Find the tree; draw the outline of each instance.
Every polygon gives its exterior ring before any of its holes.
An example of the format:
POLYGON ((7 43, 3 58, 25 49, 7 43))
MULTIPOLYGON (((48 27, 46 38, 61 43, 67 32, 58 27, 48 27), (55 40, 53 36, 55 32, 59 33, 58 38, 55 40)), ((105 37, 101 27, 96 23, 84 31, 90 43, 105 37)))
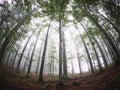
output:
POLYGON ((34 54, 37 43, 38 40, 40 35, 41 30, 39 30, 36 40, 34 46, 34 48, 33 48, 30 60, 27 72, 27 75, 25 76, 29 77, 30 72, 32 64, 34 54))
POLYGON ((38 82, 43 82, 43 75, 44 65, 46 52, 48 40, 49 30, 50 30, 51 20, 50 21, 47 32, 45 40, 43 52, 42 57, 40 69, 39 75, 38 82))
POLYGON ((63 75, 66 79, 67 77, 67 72, 68 74, 67 67, 67 63, 66 52, 65 39, 64 32, 63 35, 63 75))
POLYGON ((42 42, 42 46, 41 44, 39 55, 37 63, 36 72, 36 77, 38 77, 39 69, 40 65, 41 55, 43 44, 42 42))
POLYGON ((12 62, 12 68, 14 68, 15 61, 19 51, 20 47, 21 46, 19 46, 15 53, 15 55, 12 62))
POLYGON ((81 24, 81 25, 85 31, 92 45, 93 49, 95 53, 96 58, 98 63, 98 68, 99 66, 100 71, 102 71, 102 68, 99 57, 94 44, 92 40, 84 26, 81 24))
POLYGON ((78 31, 80 36, 84 45, 88 58, 89 64, 90 64, 91 72, 94 73, 94 70, 92 62, 88 49, 82 36, 79 30, 78 31))
POLYGON ((97 40, 93 37, 101 53, 104 63, 106 68, 108 67, 107 61, 105 56, 97 40))
POLYGON ((31 38, 34 33, 33 31, 32 34, 29 36, 27 41, 22 51, 22 53, 18 61, 18 66, 17 64, 16 72, 19 73, 20 66, 24 53, 27 46, 31 38))
MULTIPOLYGON (((81 58, 79 53, 79 49, 72 34, 72 31, 71 33, 72 39, 74 39, 73 41, 76 51, 78 61, 79 69, 79 73, 81 74, 82 73, 81 68, 81 58)), ((73 67, 72 60, 71 62, 71 66, 73 67)), ((74 71, 72 68, 72 73, 74 71)))

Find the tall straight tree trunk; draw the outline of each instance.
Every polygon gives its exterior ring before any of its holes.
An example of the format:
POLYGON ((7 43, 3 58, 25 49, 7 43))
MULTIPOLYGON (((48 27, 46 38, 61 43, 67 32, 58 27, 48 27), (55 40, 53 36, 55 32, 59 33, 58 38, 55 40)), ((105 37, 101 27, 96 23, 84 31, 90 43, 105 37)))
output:
POLYGON ((52 64, 53 65, 52 72, 52 76, 54 76, 54 67, 55 69, 54 64, 54 59, 53 57, 52 64))
POLYGON ((14 56, 14 51, 11 55, 11 58, 10 56, 8 66, 11 67, 14 56))
POLYGON ((27 73, 26 77, 27 76, 28 78, 31 70, 31 69, 33 58, 35 50, 37 43, 37 42, 39 38, 41 30, 40 32, 39 30, 38 35, 36 39, 35 43, 31 56, 28 68, 27 73))
POLYGON ((20 47, 17 49, 17 50, 13 59, 12 66, 13 69, 14 67, 15 61, 17 57, 20 47))
POLYGON ((26 71, 27 61, 25 59, 23 66, 23 70, 21 71, 25 72, 26 71))
MULTIPOLYGON (((75 71, 74 69, 73 60, 71 60, 71 75, 74 75, 75 71)), ((72 57, 72 54, 71 55, 72 57)))
POLYGON ((61 83, 62 79, 62 38, 61 25, 61 17, 60 19, 61 15, 59 15, 59 80, 61 83))
POLYGON ((117 65, 117 57, 116 57, 114 52, 110 44, 107 39, 106 39, 102 37, 101 37, 106 45, 108 49, 110 55, 113 62, 117 65))
POLYGON ((30 48, 29 48, 27 56, 24 62, 23 70, 21 71, 25 72, 26 70, 27 67, 28 69, 28 62, 30 58, 29 58, 31 54, 32 47, 32 46, 32 42, 30 46, 31 46, 30 48))
POLYGON ((79 30, 78 31, 80 36, 84 45, 88 58, 88 59, 90 66, 91 72, 94 73, 94 69, 92 63, 92 62, 88 49, 82 36, 79 30))
POLYGON ((7 58, 9 57, 10 51, 6 52, 6 57, 4 56, 3 60, 5 61, 2 61, 4 67, 6 67, 7 58))
MULTIPOLYGON (((102 47, 103 48, 105 53, 106 53, 106 60, 110 62, 111 62, 109 56, 110 55, 112 54, 109 54, 109 50, 107 49, 110 47, 106 47, 108 46, 104 43, 101 43, 102 47)), ((102 39, 100 39, 100 42, 102 42, 102 39)))
POLYGON ((67 65, 66 52, 65 42, 64 31, 63 33, 63 37, 62 35, 63 41, 63 74, 66 78, 67 77, 67 73, 68 73, 67 69, 67 65))
POLYGON ((13 60, 16 52, 13 52, 13 53, 10 60, 9 66, 12 67, 13 60))
POLYGON ((10 52, 11 51, 7 51, 4 57, 3 58, 2 62, 2 66, 4 66, 6 62, 6 58, 7 58, 10 52))
POLYGON ((50 21, 47 32, 45 40, 43 52, 42 57, 40 69, 39 75, 38 82, 43 82, 43 75, 44 65, 46 53, 48 40, 48 37, 51 24, 51 19, 50 21))
MULTIPOLYGON (((119 51, 120 53, 120 50, 118 44, 114 38, 111 38, 111 39, 115 45, 116 47, 119 51)), ((109 35, 111 37, 113 37, 110 32, 109 35)))
POLYGON ((49 63, 49 75, 52 76, 52 57, 49 63))
POLYGON ((106 58, 101 48, 101 47, 95 37, 94 39, 101 53, 104 63, 104 64, 107 69, 108 66, 106 58))
POLYGON ((18 66, 17 64, 16 72, 19 73, 20 66, 24 53, 27 46, 31 38, 34 33, 34 31, 29 37, 22 51, 22 53, 18 61, 18 66))
POLYGON ((62 69, 63 60, 62 62, 63 56, 63 44, 62 31, 63 33, 62 28, 62 12, 63 8, 62 5, 61 0, 58 0, 59 6, 59 18, 58 16, 59 24, 59 82, 62 82, 63 77, 62 79, 63 72, 62 69))
POLYGON ((98 64, 98 66, 101 72, 102 70, 102 68, 99 57, 95 47, 93 42, 87 31, 85 27, 81 24, 81 25, 86 33, 92 45, 93 49, 95 53, 98 64))
POLYGON ((42 45, 41 44, 39 55, 37 63, 36 73, 36 77, 38 77, 39 69, 41 57, 42 48, 43 46, 43 42, 42 45))
POLYGON ((80 58, 78 50, 76 44, 75 46, 77 54, 78 63, 79 67, 79 69, 80 75, 82 73, 81 68, 81 58, 80 58))
MULTIPOLYGON (((81 61, 80 63, 81 59, 79 55, 79 51, 77 50, 79 50, 76 45, 75 42, 75 40, 73 40, 74 44, 76 50, 78 63, 79 67, 79 71, 80 75, 82 71, 81 70, 81 61)), ((72 36, 72 38, 73 38, 73 37, 72 36)))
POLYGON ((110 58, 109 60, 108 52, 105 48, 105 46, 106 45, 102 44, 103 51, 107 54, 104 55, 106 56, 106 60, 109 61, 110 64, 110 58))
POLYGON ((9 61, 11 56, 11 52, 10 51, 6 59, 5 66, 8 66, 9 61))

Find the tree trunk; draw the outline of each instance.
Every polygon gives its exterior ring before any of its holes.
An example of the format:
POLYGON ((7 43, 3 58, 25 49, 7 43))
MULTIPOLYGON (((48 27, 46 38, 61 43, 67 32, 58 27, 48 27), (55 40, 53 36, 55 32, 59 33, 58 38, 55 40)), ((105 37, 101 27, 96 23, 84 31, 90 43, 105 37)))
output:
POLYGON ((62 79, 62 37, 61 28, 61 24, 60 15, 59 17, 59 80, 61 83, 62 79))
POLYGON ((78 31, 80 36, 84 45, 88 58, 89 64, 90 64, 91 72, 94 73, 94 69, 92 63, 92 62, 88 49, 82 36, 79 30, 78 31))
POLYGON ((101 47, 96 39, 94 38, 95 41, 101 53, 105 66, 107 69, 108 66, 106 58, 101 48, 101 47))
POLYGON ((72 76, 74 73, 74 67, 72 59, 71 61, 71 65, 72 71, 72 76))
POLYGON ((39 38, 39 37, 41 30, 40 32, 39 30, 38 35, 36 39, 35 43, 31 56, 28 68, 27 73, 26 77, 27 76, 28 78, 31 70, 31 69, 33 58, 35 50, 37 43, 37 42, 39 38))
POLYGON ((14 52, 12 52, 10 58, 9 56, 9 60, 7 66, 10 67, 11 67, 12 61, 14 56, 14 52))
POLYGON ((27 61, 26 60, 24 61, 23 70, 21 71, 25 72, 26 70, 27 61))
POLYGON ((51 24, 51 21, 50 21, 47 32, 45 40, 43 52, 42 56, 41 65, 40 69, 38 82, 43 82, 43 75, 44 65, 46 53, 47 45, 48 41, 48 37, 51 24))
POLYGON ((91 43, 96 56, 97 62, 98 62, 98 66, 100 70, 101 72, 102 70, 102 68, 99 57, 95 47, 93 42, 87 31, 83 25, 81 24, 89 39, 91 43))
POLYGON ((41 54, 43 45, 43 42, 40 48, 40 51, 37 64, 36 73, 36 77, 38 77, 39 69, 40 62, 41 58, 41 54))
POLYGON ((10 51, 6 52, 5 57, 4 55, 2 62, 2 64, 4 67, 7 60, 7 58, 9 55, 10 51))
POLYGON ((10 51, 6 59, 5 66, 7 66, 9 62, 11 54, 11 53, 10 51))
POLYGON ((104 38, 102 38, 108 49, 109 53, 111 57, 111 59, 117 66, 117 59, 113 50, 111 46, 108 41, 109 40, 105 40, 104 38))
POLYGON ((52 76, 54 76, 54 67, 55 69, 54 64, 54 59, 53 57, 52 64, 53 68, 52 69, 52 76))
POLYGON ((12 66, 13 69, 14 67, 15 61, 17 57, 20 47, 17 49, 17 50, 13 59, 12 66))
POLYGON ((81 58, 79 54, 79 53, 78 49, 79 50, 76 45, 75 42, 75 40, 73 40, 74 44, 76 50, 78 63, 79 67, 79 72, 81 75, 81 63, 80 60, 81 62, 81 58))
POLYGON ((66 78, 67 76, 67 71, 68 73, 67 69, 67 65, 66 52, 65 42, 64 31, 63 34, 63 74, 66 78))
MULTIPOLYGON (((102 43, 102 40, 100 39, 101 44, 103 49, 104 49, 103 52, 104 50, 106 54, 105 57, 106 55, 106 60, 110 62, 111 62, 109 58, 109 54, 108 47, 105 46, 105 43, 102 43)), ((110 64, 110 63, 109 62, 109 64, 110 64)))
POLYGON ((22 51, 22 53, 18 61, 18 66, 17 64, 16 72, 19 73, 20 66, 24 53, 27 46, 31 38, 34 33, 34 31, 29 37, 22 51))

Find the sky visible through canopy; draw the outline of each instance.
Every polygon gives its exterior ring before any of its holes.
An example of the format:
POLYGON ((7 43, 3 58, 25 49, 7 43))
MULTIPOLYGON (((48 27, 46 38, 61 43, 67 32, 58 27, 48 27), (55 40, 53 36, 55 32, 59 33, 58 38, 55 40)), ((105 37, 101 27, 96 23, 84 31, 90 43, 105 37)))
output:
MULTIPOLYGON (((88 70, 89 65, 86 63, 88 63, 88 59, 86 53, 85 54, 85 49, 82 42, 80 38, 80 36, 78 32, 75 28, 73 24, 73 22, 68 22, 65 28, 63 26, 64 33, 65 33, 66 49, 67 58, 71 58, 70 59, 70 60, 68 59, 68 72, 71 72, 72 70, 71 62, 72 64, 73 62, 73 66, 75 70, 75 73, 79 73, 79 67, 77 59, 77 54, 74 43, 75 40, 78 45, 79 47, 79 51, 80 55, 84 55, 84 58, 82 58, 81 63, 81 67, 83 72, 88 70), (79 40, 78 38, 79 36, 79 40), (80 46, 79 44, 80 42, 80 46), (76 39, 73 39, 74 38, 76 39)), ((54 21, 53 20, 50 30, 51 30, 50 33, 49 38, 48 47, 50 47, 50 41, 53 40, 55 44, 56 50, 56 56, 57 60, 59 59, 58 55, 59 51, 59 35, 55 29, 52 28, 58 28, 58 23, 54 21)), ((30 20, 31 25, 29 29, 33 28, 31 29, 35 30, 39 30, 41 26, 39 26, 45 22, 45 24, 50 22, 49 21, 47 18, 47 21, 43 21, 41 20, 42 18, 40 17, 38 18, 32 18, 31 22, 30 20)), ((36 49, 37 59, 39 53, 38 53, 40 48, 40 44, 42 44, 41 38, 44 41, 46 33, 46 31, 48 27, 46 26, 42 31, 41 36, 40 34, 40 39, 37 44, 36 49)), ((27 50, 29 49, 36 39, 36 35, 34 35, 29 43, 28 47, 27 45, 27 50)), ((82 22, 83 25, 86 26, 87 26, 88 22, 88 20, 86 17, 82 22)), ((77 25, 82 35, 84 31, 84 30, 80 24, 78 25, 77 25)), ((21 45, 22 45, 21 51, 19 52, 21 52, 27 40, 27 38, 23 40, 21 45)), ((14 0, 0 0, 0 2, 1 4, 5 2, 5 1, 9 1, 7 2, 10 3, 14 0)), ((73 16, 70 14, 69 16, 68 14, 68 19, 72 21, 73 20, 73 16)), ((34 66, 35 66, 37 62, 35 61, 34 60, 32 68, 34 71, 34 66)), ((102 14, 104 14, 101 9, 99 9, 102 14)), ((50 48, 48 48, 47 54, 48 53, 50 48)), ((30 34, 30 32, 28 32, 28 37, 30 34)), ((66 8, 69 9, 71 9, 71 7, 66 8)), ((36 56, 34 56, 34 59, 36 59, 36 56)), ((103 63, 103 60, 100 61, 103 63)), ((91 48, 89 51, 91 52, 91 48)), ((87 39, 86 42, 88 41, 87 39)), ((90 23, 89 25, 91 25, 90 23)), ((47 56, 46 58, 48 58, 47 56)), ((24 59, 23 61, 25 61, 24 59)), ((96 62, 95 63, 96 65, 96 62)), ((58 68, 58 65, 57 66, 58 68)))
MULTIPOLYGON (((75 29, 72 24, 73 24, 72 21, 70 24, 69 22, 66 29, 65 27, 65 38, 67 42, 66 44, 67 48, 66 46, 66 52, 68 52, 67 54, 67 58, 70 58, 73 60, 69 60, 68 61, 68 68, 69 66, 68 72, 71 72, 72 71, 71 62, 72 61, 73 65, 75 71, 73 72, 78 73, 79 73, 78 61, 77 60, 76 52, 73 40, 72 39, 74 36, 79 35, 77 31, 75 31, 75 29), (71 56, 72 54, 73 58, 72 59, 71 56), (74 34, 74 35, 71 34, 75 33, 74 34)), ((57 54, 56 56, 58 60, 58 56, 59 50, 58 52, 59 48, 58 50, 59 46, 58 48, 59 44, 58 46, 59 41, 58 32, 57 34, 55 30, 54 30, 50 32, 52 33, 51 34, 49 38, 51 38, 54 42, 55 40, 55 44, 57 49, 57 54)), ((82 60, 81 63, 81 67, 83 72, 84 72, 88 71, 87 60, 87 58, 85 58, 86 60, 82 60)), ((35 27, 35 24, 41 25, 39 24, 43 23, 39 18, 35 19, 34 18, 31 22, 32 24, 32 28, 37 28, 39 27, 35 27)), ((33 37, 30 43, 27 47, 28 48, 32 47, 31 46, 32 41, 35 41, 36 37, 33 37)), ((82 46, 81 47, 79 50, 79 52, 83 54, 84 53, 85 53, 83 49, 85 48, 82 46)), ((5 3, 3 2, 8 1, 9 4, 10 2, 11 4, 12 0, 0 0, 0 3, 5 3)), ((39 46, 41 45, 38 45, 42 43, 41 42, 40 40, 37 44, 36 48, 38 49, 40 48, 39 46)), ((78 25, 81 32, 82 33, 84 32, 83 28, 79 25, 78 25)), ((43 33, 43 35, 41 36, 44 40, 46 31, 46 29, 43 33)), ((23 48, 25 44, 27 39, 26 39, 24 40, 23 40, 22 44, 23 48)), ((69 15, 69 20, 73 20, 73 16, 69 15)), ((55 24, 57 26, 56 22, 53 22, 53 27, 55 27, 55 24)), ((85 21, 83 21, 84 26, 86 24, 88 23, 85 21)), ((33 69, 34 71, 34 66, 35 66, 37 62, 34 62, 33 69)), ((48 27, 44 28, 47 29, 47 28, 48 27)), ((21 49, 22 51, 22 48, 21 49)))

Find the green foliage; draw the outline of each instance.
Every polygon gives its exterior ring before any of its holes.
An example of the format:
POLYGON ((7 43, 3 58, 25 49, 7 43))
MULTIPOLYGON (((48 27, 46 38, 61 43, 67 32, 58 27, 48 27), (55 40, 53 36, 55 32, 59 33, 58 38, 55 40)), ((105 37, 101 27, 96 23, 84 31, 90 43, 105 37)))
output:
MULTIPOLYGON (((35 27, 30 24, 32 18, 38 18, 42 19, 47 17, 47 19, 45 19, 40 22, 42 24, 34 25, 39 28, 40 28, 40 30, 47 27, 48 25, 49 24, 45 24, 44 26, 41 25, 45 22, 48 22, 48 18, 50 18, 54 23, 54 21, 58 23, 61 22, 62 24, 62 28, 66 27, 65 25, 71 22, 74 23, 74 28, 75 26, 78 30, 77 25, 77 24, 82 22, 84 24, 85 22, 85 28, 86 28, 88 33, 91 38, 94 37, 98 37, 101 33, 95 25, 91 23, 91 22, 88 17, 91 13, 91 15, 95 20, 99 24, 104 27, 106 32, 109 30, 110 31, 115 28, 111 27, 111 24, 105 24, 107 23, 105 19, 101 20, 101 19, 98 14, 95 10, 99 10, 103 9, 103 13, 105 13, 105 16, 112 21, 114 25, 118 27, 120 26, 120 5, 116 5, 116 2, 113 0, 77 0, 73 1, 67 0, 37 0, 37 2, 33 0, 15 0, 14 3, 10 4, 6 3, 1 6, 0 13, 0 48, 1 46, 3 41, 10 35, 10 41, 8 38, 9 44, 9 46, 6 45, 8 50, 12 52, 14 52, 16 49, 14 47, 17 41, 20 41, 20 39, 24 39, 26 34, 29 30, 30 29, 31 30, 35 29, 31 27, 35 27), (32 10, 35 6, 36 8, 38 5, 38 10, 36 13, 32 13, 33 15, 33 17, 32 17, 28 15, 32 10), (68 15, 69 15, 73 16, 74 20, 69 21, 68 19, 68 15), (95 9, 97 6, 101 8, 99 9, 100 8, 95 9), (86 25, 86 21, 87 23, 89 25, 86 25), (25 15, 27 15, 26 19, 25 16, 25 15), (25 19, 25 24, 24 22, 25 19)), ((54 46, 54 42, 51 43, 53 44, 49 46, 52 48, 49 48, 48 58, 51 58, 52 60, 56 59, 57 48, 54 46)), ((62 79, 63 81, 69 79, 69 77, 65 76, 63 76, 62 79)), ((85 40, 87 36, 88 37, 86 33, 83 33, 83 37, 85 40)), ((73 82, 74 87, 80 84, 77 82, 73 82)), ((87 45, 88 43, 89 47, 91 44, 86 42, 87 45)), ((78 40, 78 37, 80 36, 77 36, 76 40, 78 40)), ((23 83, 26 83, 26 81, 23 81, 23 83)), ((73 57, 69 58, 70 59, 73 57)))
POLYGON ((74 19, 78 21, 78 22, 82 21, 82 20, 85 16, 85 14, 79 9, 77 8, 79 7, 73 6, 72 5, 73 10, 73 14, 72 12, 74 18, 76 18, 74 19))
POLYGON ((120 24, 120 17, 119 19, 120 15, 120 5, 117 4, 117 0, 116 2, 111 0, 106 0, 108 1, 103 0, 102 2, 104 7, 106 10, 105 11, 108 16, 110 16, 111 20, 115 20, 115 23, 118 25, 120 25, 119 22, 120 24))

